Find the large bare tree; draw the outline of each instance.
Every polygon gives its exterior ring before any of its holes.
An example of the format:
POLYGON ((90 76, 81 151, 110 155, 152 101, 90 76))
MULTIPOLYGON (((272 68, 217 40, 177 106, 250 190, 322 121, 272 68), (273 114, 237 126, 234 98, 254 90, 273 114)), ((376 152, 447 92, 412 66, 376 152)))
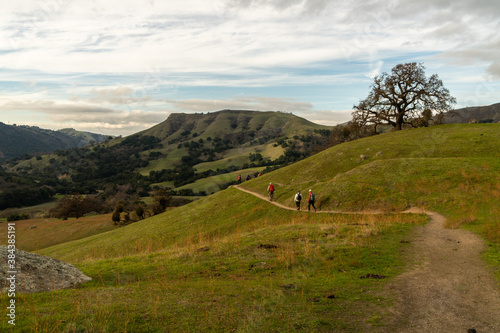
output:
POLYGON ((427 79, 425 72, 425 68, 422 63, 397 64, 390 75, 385 72, 375 77, 368 97, 355 106, 352 115, 354 121, 361 125, 372 124, 376 125, 383 124, 390 124, 397 130, 401 130, 404 123, 409 125, 418 126, 430 119, 435 114, 441 114, 451 109, 456 100, 444 86, 438 75, 434 74, 427 79))

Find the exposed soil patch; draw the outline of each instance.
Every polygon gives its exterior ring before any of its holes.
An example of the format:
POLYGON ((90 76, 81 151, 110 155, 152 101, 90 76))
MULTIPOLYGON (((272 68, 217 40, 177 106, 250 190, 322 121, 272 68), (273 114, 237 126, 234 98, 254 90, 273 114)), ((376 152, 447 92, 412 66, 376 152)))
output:
POLYGON ((480 254, 484 249, 484 242, 476 235, 468 231, 444 229, 445 217, 436 213, 426 212, 430 217, 430 222, 417 230, 408 252, 409 265, 407 271, 389 283, 387 291, 398 296, 398 302, 392 311, 391 324, 380 331, 389 332, 467 332, 500 332, 500 294, 497 282, 492 273, 481 259, 480 254))
POLYGON ((360 279, 385 279, 386 277, 386 276, 379 274, 374 274, 370 273, 366 275, 360 277, 360 279))
POLYGON ((259 248, 270 249, 277 249, 277 246, 272 244, 261 244, 257 247, 259 248))

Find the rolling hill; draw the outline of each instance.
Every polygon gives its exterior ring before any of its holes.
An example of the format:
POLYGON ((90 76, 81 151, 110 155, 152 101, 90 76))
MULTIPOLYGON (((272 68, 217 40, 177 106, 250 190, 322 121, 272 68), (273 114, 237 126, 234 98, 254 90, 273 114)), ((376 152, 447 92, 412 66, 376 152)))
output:
POLYGON ((472 120, 479 122, 489 122, 498 123, 500 120, 500 103, 487 106, 483 106, 469 107, 458 109, 446 113, 443 119, 443 123, 447 124, 454 123, 468 123, 472 120))
MULTIPOLYGON (((37 249, 39 253, 74 263, 95 280, 75 290, 23 296, 26 307, 19 308, 19 326, 40 330, 84 330, 90 328, 101 331, 163 331, 208 332, 235 331, 382 332, 395 314, 393 295, 384 291, 385 281, 393 281, 406 267, 405 254, 412 241, 414 226, 426 223, 426 215, 393 213, 377 214, 310 213, 282 209, 234 188, 229 188, 189 204, 125 227, 96 235, 37 249)), ((497 271, 500 254, 500 226, 498 222, 500 199, 499 124, 465 124, 437 126, 383 134, 338 145, 298 162, 242 184, 244 188, 263 195, 270 180, 277 185, 276 201, 293 208, 293 195, 297 189, 315 189, 319 210, 380 210, 394 213, 412 206, 438 211, 448 218, 448 228, 469 228, 487 239, 489 245, 482 254, 497 271)), ((25 232, 38 232, 34 230, 18 230, 20 240, 25 232)), ((42 233, 45 229, 40 228, 40 237, 51 237, 42 233)))
POLYGON ((325 135, 330 127, 316 124, 288 113, 270 111, 266 112, 238 110, 224 110, 216 112, 201 114, 171 114, 164 122, 137 134, 141 136, 152 136, 161 140, 162 149, 155 149, 154 152, 161 154, 158 159, 145 168, 141 169, 141 173, 145 174, 151 171, 158 171, 162 169, 171 168, 177 163, 181 162, 183 156, 199 154, 191 151, 206 148, 215 150, 203 155, 197 164, 192 165, 197 169, 206 170, 227 167, 232 165, 239 168, 249 161, 249 154, 261 154, 263 159, 276 159, 285 152, 284 148, 293 147, 302 152, 312 149, 324 142, 325 135), (194 147, 188 146, 191 142, 195 142, 194 147))
POLYGON ((213 193, 237 178, 230 180, 219 176, 218 185, 201 186, 193 183, 200 179, 237 171, 257 173, 268 166, 278 166, 301 159, 314 153, 328 141, 330 132, 329 127, 315 124, 289 113, 224 110, 206 114, 171 114, 164 122, 149 129, 124 138, 117 138, 95 146, 72 149, 16 161, 4 164, 6 171, 15 174, 21 174, 43 184, 51 186, 57 193, 92 193, 122 185, 130 186, 129 194, 139 194, 146 197, 152 186, 175 188, 194 193, 193 189, 202 194, 213 193))
POLYGON ((85 132, 77 131, 73 129, 65 129, 54 131, 32 126, 25 126, 7 125, 0 122, 0 162, 27 154, 40 153, 44 153, 77 147, 81 147, 92 142, 101 142, 109 139, 109 136, 85 132))

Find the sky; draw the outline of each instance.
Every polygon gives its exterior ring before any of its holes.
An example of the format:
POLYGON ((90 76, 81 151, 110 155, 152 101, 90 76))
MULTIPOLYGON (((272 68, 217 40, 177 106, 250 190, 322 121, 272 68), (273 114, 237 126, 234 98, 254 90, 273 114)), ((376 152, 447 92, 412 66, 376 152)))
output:
POLYGON ((500 103, 500 2, 496 0, 445 1, 441 0, 369 0, 365 1, 329 0, 85 0, 21 0, 3 2, 0 14, 0 122, 52 129, 70 128, 108 135, 129 135, 151 127, 163 121, 172 113, 210 112, 225 109, 235 109, 289 112, 319 124, 334 125, 350 120, 353 106, 368 95, 373 78, 401 63, 416 62, 425 64, 427 77, 436 73, 457 100, 456 108, 500 103))

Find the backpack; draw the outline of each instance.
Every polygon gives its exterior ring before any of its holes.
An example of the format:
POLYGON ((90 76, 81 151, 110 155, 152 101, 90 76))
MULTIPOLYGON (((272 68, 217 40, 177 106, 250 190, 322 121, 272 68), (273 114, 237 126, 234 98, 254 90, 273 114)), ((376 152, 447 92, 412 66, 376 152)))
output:
POLYGON ((272 183, 269 187, 269 191, 272 192, 274 192, 274 187, 272 183))
POLYGON ((300 194, 297 195, 297 199, 298 201, 302 200, 302 195, 300 194))
POLYGON ((313 193, 311 193, 310 197, 310 201, 315 201, 315 194, 313 193))

